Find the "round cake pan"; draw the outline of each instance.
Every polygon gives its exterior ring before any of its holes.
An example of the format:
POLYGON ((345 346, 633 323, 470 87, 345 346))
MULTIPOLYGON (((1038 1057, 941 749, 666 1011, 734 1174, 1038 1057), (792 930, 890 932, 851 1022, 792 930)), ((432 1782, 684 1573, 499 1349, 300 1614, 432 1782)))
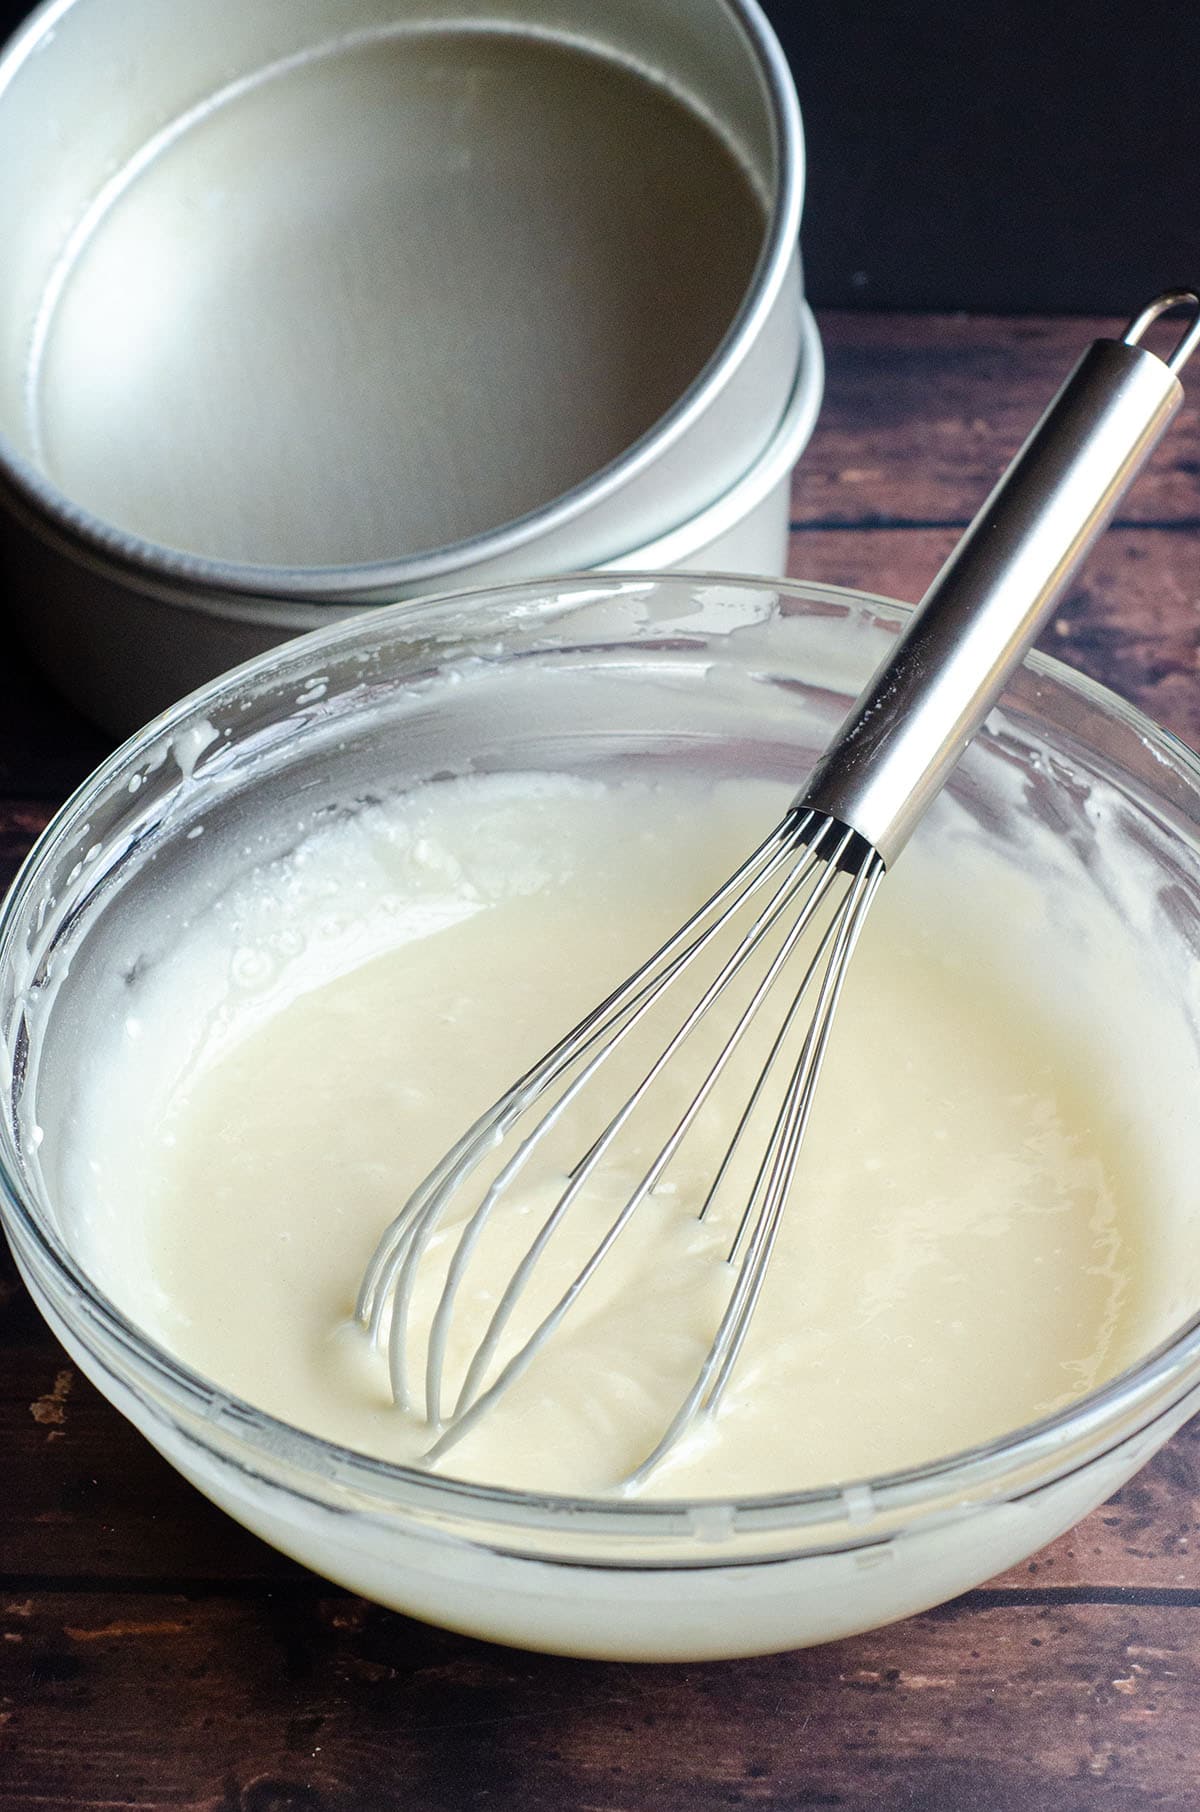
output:
POLYGON ((741 481, 776 436, 802 341, 802 290, 797 248, 803 161, 798 105, 782 53, 753 0, 497 0, 484 14, 447 0, 54 0, 34 14, 0 60, 0 164, 17 177, 0 192, 0 498, 48 554, 31 607, 46 611, 78 566, 131 594, 166 584, 200 602, 360 603, 599 564, 670 533, 741 481))
MULTIPOLYGON (((253 597, 200 592, 166 576, 140 575, 136 585, 72 541, 66 531, 12 522, 18 584, 9 589, 9 610, 16 629, 56 686, 91 719, 121 736, 217 674, 282 641, 377 605, 368 603, 253 597)), ((792 468, 811 434, 823 393, 824 368, 820 339, 810 311, 804 306, 802 357, 782 421, 752 467, 719 498, 654 541, 627 550, 606 565, 611 571, 719 570, 741 575, 780 575, 786 564, 792 468)), ((413 643, 423 636, 422 598, 411 601, 413 643)))

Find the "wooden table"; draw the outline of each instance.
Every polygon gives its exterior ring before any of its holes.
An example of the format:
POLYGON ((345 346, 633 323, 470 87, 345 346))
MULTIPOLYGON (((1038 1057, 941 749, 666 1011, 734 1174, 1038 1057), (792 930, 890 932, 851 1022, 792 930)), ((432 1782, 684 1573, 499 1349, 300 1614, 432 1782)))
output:
MULTIPOLYGON (((1200 1802, 1200 1427, 1182 1434, 1118 1497, 1033 1561, 934 1613, 827 1648, 740 1663, 640 1668, 545 1659, 431 1631, 347 1595, 262 1547, 185 1486, 75 1372, 47 1334, 5 1259, 0 1264, 0 1809, 197 1807, 214 1812, 459 1812, 478 1806, 536 1812, 701 1812, 717 1807, 904 1808, 919 1812, 1073 1812, 1085 1808, 1193 1810, 1200 1802)), ((833 315, 822 322, 830 365, 826 411, 796 480, 791 571, 915 599, 1096 323, 833 315)), ((1046 638, 1053 651, 1121 691, 1194 744, 1200 743, 1197 612, 1200 589, 1200 420, 1191 409, 1143 480, 1046 638)), ((6 645, 0 688, 0 861, 7 875, 54 805, 103 751, 103 741, 54 700, 6 645)))

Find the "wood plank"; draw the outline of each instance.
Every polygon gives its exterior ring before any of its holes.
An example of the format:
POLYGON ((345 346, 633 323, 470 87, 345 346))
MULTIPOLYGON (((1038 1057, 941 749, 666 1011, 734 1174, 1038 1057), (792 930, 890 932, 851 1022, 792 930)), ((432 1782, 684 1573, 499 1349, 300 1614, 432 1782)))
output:
MULTIPOLYGON (((1040 643, 1049 652, 1113 688, 1200 750, 1200 526, 1190 530, 1127 528, 1110 530, 1102 539, 1040 643)), ((789 572, 795 577, 859 588, 911 601, 919 598, 955 544, 955 529, 877 530, 807 529, 791 537, 789 572)))
MULTIPOLYGON (((1119 332, 1125 323, 1098 319, 1011 320, 985 316, 895 315, 825 312, 818 318, 827 357, 826 394, 817 430, 798 466, 794 482, 793 516, 798 522, 820 524, 966 523, 978 507, 1091 339, 1119 332)), ((1198 520, 1200 511, 1200 393, 1193 379, 1191 394, 1144 474, 1121 506, 1120 519, 1144 524, 1198 520)))
POLYGON ((525 1812, 687 1812, 732 1805, 787 1808, 913 1807, 922 1812, 1126 1812, 1136 1806, 1194 1812, 1200 1707, 1200 1611, 1172 1606, 963 1606, 821 1649, 731 1664, 642 1668, 566 1661, 513 1652, 432 1631, 337 1593, 135 1598, 40 1591, 0 1603, 0 1810, 191 1807, 227 1812, 462 1812, 470 1806, 520 1807, 525 1812))

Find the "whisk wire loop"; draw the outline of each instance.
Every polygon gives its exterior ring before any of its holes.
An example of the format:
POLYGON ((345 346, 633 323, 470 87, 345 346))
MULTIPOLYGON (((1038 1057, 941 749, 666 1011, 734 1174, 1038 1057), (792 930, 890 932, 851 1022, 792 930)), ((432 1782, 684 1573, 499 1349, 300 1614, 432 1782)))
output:
MULTIPOLYGON (((451 1420, 428 1457, 438 1458, 460 1439, 524 1372, 565 1317, 640 1205, 659 1181, 838 876, 838 858, 846 853, 853 835, 827 819, 810 833, 814 839, 801 863, 776 892, 639 1083, 589 1149, 516 1268, 469 1365, 451 1420), (480 1389, 503 1331, 526 1288, 535 1265, 616 1134, 738 971, 743 967, 819 867, 815 883, 697 1090, 596 1246, 540 1323, 511 1357, 486 1392, 480 1389), (821 861, 820 848, 842 830, 828 861, 821 861)), ((833 936, 831 927, 799 984, 791 1018, 833 936)), ((463 1238, 454 1258, 455 1288, 465 1266, 463 1238)), ((437 1313, 448 1317, 452 1292, 449 1278, 437 1313)))
MULTIPOLYGON (((602 1157, 682 1045, 804 887, 819 859, 811 847, 803 863, 779 886, 750 933, 742 941, 639 1082, 570 1174, 569 1182, 517 1268, 468 1369, 453 1416, 459 1419, 476 1395, 502 1333, 538 1261, 563 1218, 594 1173, 602 1157)), ((824 896, 831 875, 827 870, 805 904, 801 915, 702 1082, 609 1229, 559 1301, 504 1370, 503 1388, 520 1376, 522 1353, 532 1358, 569 1309, 637 1208, 655 1187, 732 1056, 784 961, 824 896)))
MULTIPOLYGON (((738 946, 673 1036, 570 1173, 566 1187, 519 1262, 470 1363, 451 1415, 456 1427, 476 1396, 507 1324, 541 1256, 603 1157, 676 1052, 803 886, 819 858, 810 847, 800 865, 780 883, 751 935, 738 946)), ((428 1348, 428 1375, 433 1377, 434 1395, 426 1408, 432 1422, 440 1402, 440 1384, 455 1295, 482 1230, 516 1174, 634 1026, 722 929, 743 903, 739 897, 638 992, 623 1022, 541 1119, 485 1195, 458 1242, 433 1321, 428 1348)), ((594 1252, 550 1313, 505 1368, 487 1402, 513 1383, 564 1316, 634 1212, 658 1180, 730 1050, 727 1046, 716 1068, 594 1252)), ((609 1023, 615 1024, 626 1009, 618 1005, 609 1023)))
MULTIPOLYGON (((498 1147, 533 1105, 596 1046, 600 1062, 606 1060, 660 990, 717 936, 746 895, 769 881, 814 832, 814 813, 796 807, 696 912, 634 974, 584 1018, 462 1135, 405 1204, 381 1237, 362 1281, 354 1314, 375 1344, 382 1344, 386 1334, 391 1389, 398 1406, 411 1407, 406 1348, 411 1302, 419 1261, 447 1205, 488 1153, 498 1147)), ((508 1161, 491 1188, 507 1187, 568 1102, 565 1093, 508 1161)), ((432 1338, 426 1365, 427 1413, 434 1427, 440 1424, 440 1381, 444 1351, 434 1349, 432 1338)), ((460 1276, 483 1223, 485 1201, 462 1234, 470 1242, 455 1273, 460 1276)), ((576 1077, 577 1089, 594 1071, 588 1069, 576 1077)))

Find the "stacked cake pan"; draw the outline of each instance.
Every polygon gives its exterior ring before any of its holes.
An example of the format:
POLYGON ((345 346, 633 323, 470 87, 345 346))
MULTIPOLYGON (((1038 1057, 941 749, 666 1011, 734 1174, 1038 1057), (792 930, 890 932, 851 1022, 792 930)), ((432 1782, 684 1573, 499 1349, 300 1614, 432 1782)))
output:
POLYGON ((809 435, 823 388, 819 339, 804 301, 797 245, 804 162, 798 104, 780 49, 752 0, 515 0, 478 10, 434 0, 57 0, 35 12, 0 60, 0 238, 7 278, 0 300, 0 489, 11 608, 28 643, 62 689, 99 722, 123 731, 219 670, 283 638, 376 604, 410 598, 419 640, 422 598, 503 580, 599 569, 782 571, 790 469, 809 435))

